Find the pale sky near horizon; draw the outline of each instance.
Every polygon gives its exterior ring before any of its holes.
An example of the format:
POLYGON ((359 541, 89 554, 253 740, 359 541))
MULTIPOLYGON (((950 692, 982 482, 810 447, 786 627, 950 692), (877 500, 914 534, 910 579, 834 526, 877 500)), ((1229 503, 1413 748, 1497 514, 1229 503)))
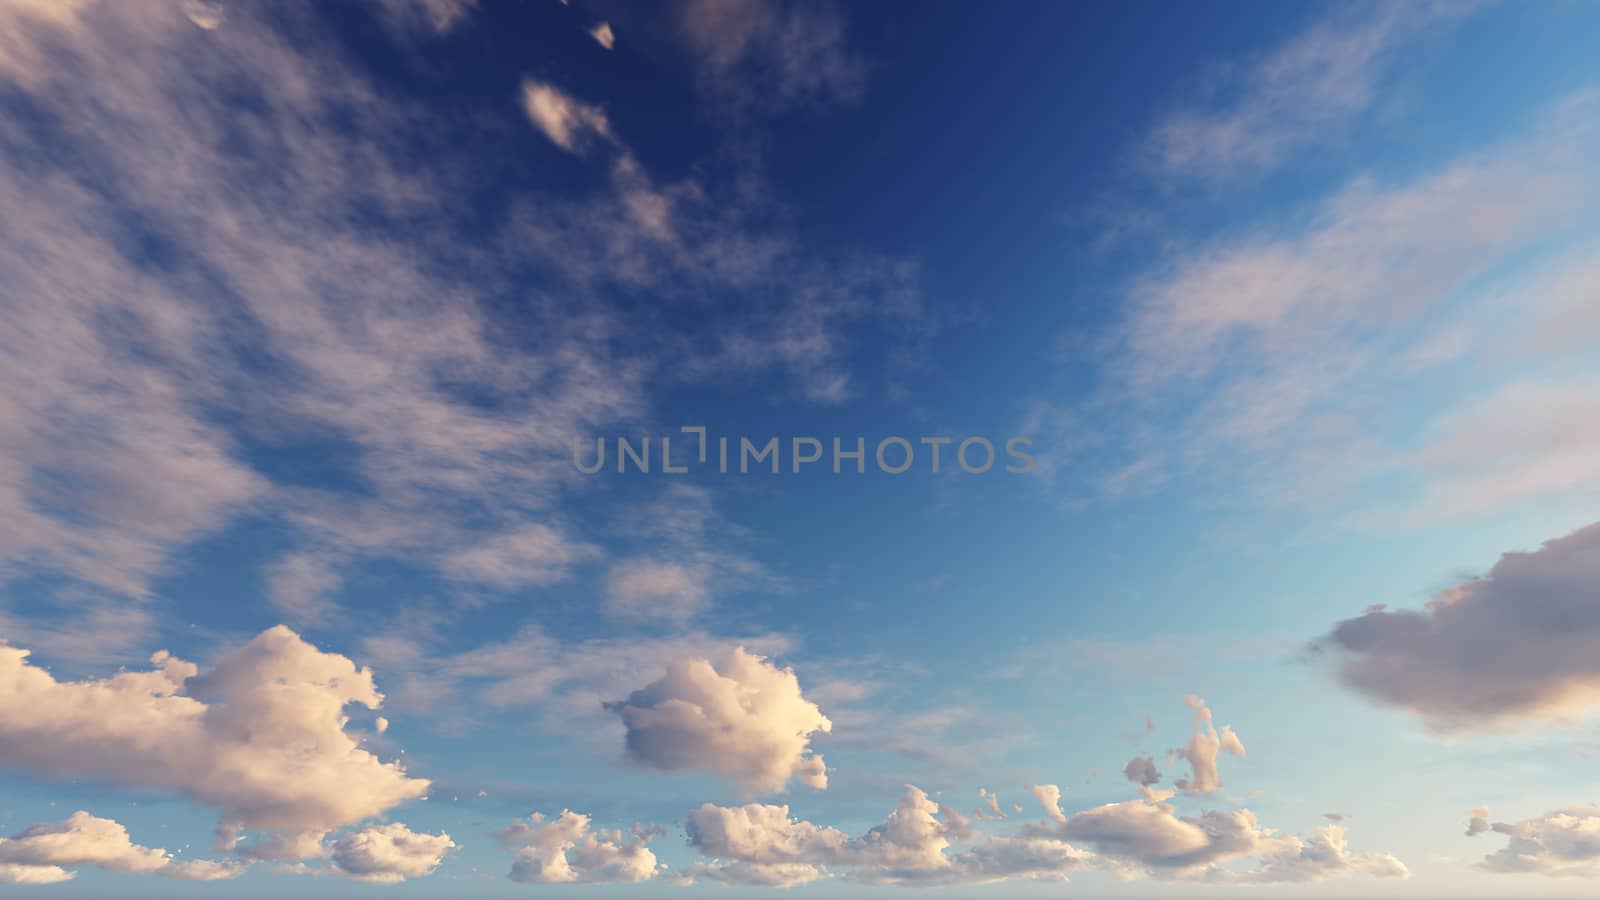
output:
POLYGON ((1600 6, 1593 3, 793 3, 770 0, 401 0, 334 4, 234 0, 0 0, 0 896, 632 896, 1581 897, 1600 874, 1600 379, 1600 6))

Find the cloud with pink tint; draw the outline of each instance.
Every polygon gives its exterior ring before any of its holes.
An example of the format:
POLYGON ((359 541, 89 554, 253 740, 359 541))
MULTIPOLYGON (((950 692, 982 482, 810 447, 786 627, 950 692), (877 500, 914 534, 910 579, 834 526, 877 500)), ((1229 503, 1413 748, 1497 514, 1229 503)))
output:
POLYGON ((96 817, 81 809, 62 821, 34 825, 9 838, 0 838, 0 883, 19 885, 49 884, 70 879, 76 874, 67 867, 90 866, 119 874, 151 874, 182 880, 217 880, 235 877, 243 872, 245 866, 235 863, 204 860, 178 860, 164 849, 144 847, 133 843, 125 827, 114 820, 96 817))
POLYGON ((591 817, 564 809, 558 817, 549 820, 540 812, 497 832, 494 837, 515 854, 509 878, 515 882, 527 884, 585 884, 638 882, 652 879, 659 871, 655 855, 645 846, 652 834, 639 832, 626 839, 619 830, 591 831, 591 817))
POLYGON ((381 761, 346 730, 345 708, 354 703, 374 710, 382 703, 371 673, 339 655, 320 651, 280 625, 224 654, 207 671, 162 651, 152 656, 152 670, 123 672, 101 680, 62 682, 29 662, 27 651, 0 644, 0 759, 6 769, 49 780, 93 779, 146 790, 169 790, 218 812, 228 838, 224 843, 246 857, 296 857, 320 854, 321 836, 334 829, 374 816, 427 793, 429 781, 408 775, 399 763, 381 761), (241 828, 265 833, 259 844, 237 846, 241 828))
MULTIPOLYGON (((1219 730, 1213 725, 1211 712, 1202 698, 1190 694, 1184 698, 1186 704, 1195 711, 1194 732, 1187 744, 1172 751, 1173 755, 1189 762, 1192 774, 1189 778, 1176 780, 1174 784, 1179 791, 1189 795, 1210 794, 1223 786, 1216 760, 1223 752, 1242 758, 1246 753, 1241 742, 1230 726, 1225 725, 1219 730)), ((1153 764, 1148 771, 1140 771, 1141 779, 1154 773, 1153 764)), ((1140 782, 1147 785, 1154 782, 1140 782)))
POLYGON ((354 880, 374 884, 392 884, 429 875, 435 870, 449 851, 457 846, 447 833, 433 835, 415 832, 400 822, 368 826, 341 836, 331 843, 330 854, 332 863, 337 872, 354 880))
POLYGON ((740 646, 715 663, 707 658, 670 661, 662 677, 607 707, 625 724, 627 757, 641 765, 666 771, 701 769, 724 777, 749 794, 784 791, 792 777, 817 790, 828 786, 827 765, 809 746, 811 735, 831 730, 831 722, 803 693, 793 669, 780 668, 740 646))

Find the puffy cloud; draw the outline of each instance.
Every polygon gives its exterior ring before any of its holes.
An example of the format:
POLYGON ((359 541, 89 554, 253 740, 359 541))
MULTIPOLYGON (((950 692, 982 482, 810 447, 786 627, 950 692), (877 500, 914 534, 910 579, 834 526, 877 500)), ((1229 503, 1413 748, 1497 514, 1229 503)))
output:
POLYGON ((1149 786, 1159 783, 1162 777, 1151 758, 1146 756, 1136 756, 1128 761, 1123 770, 1124 777, 1129 781, 1142 786, 1149 786))
POLYGON ((318 854, 322 834, 375 815, 427 793, 429 781, 409 776, 398 762, 383 762, 346 731, 345 708, 353 702, 376 710, 381 701, 370 671, 339 655, 320 651, 280 625, 224 655, 206 672, 163 651, 152 656, 153 669, 96 680, 63 683, 27 661, 28 651, 0 645, 0 759, 5 767, 50 779, 95 779, 146 789, 172 790, 218 811, 229 832, 245 827, 276 834, 257 847, 254 855, 318 854))
POLYGON ((1342 875, 1366 875, 1374 877, 1404 879, 1410 876, 1409 870, 1397 857, 1384 853, 1354 853, 1348 848, 1345 827, 1332 824, 1318 827, 1312 837, 1305 839, 1293 836, 1265 838, 1263 842, 1266 847, 1253 867, 1243 871, 1215 868, 1206 871, 1206 880, 1229 883, 1255 884, 1308 883, 1342 875))
POLYGON ((1410 874, 1392 854, 1351 852, 1347 847, 1343 826, 1323 825, 1309 838, 1276 835, 1271 829, 1261 827, 1251 810, 1207 811, 1195 816, 1180 816, 1160 793, 1141 799, 1108 804, 1073 814, 1063 822, 1033 824, 1023 830, 1024 837, 1065 839, 1092 846, 1109 866, 1131 873, 1141 872, 1168 879, 1212 881, 1230 883, 1280 883, 1317 881, 1337 876, 1358 874, 1402 878, 1410 874), (1247 868, 1233 867, 1243 861, 1247 868))
POLYGON ((840 830, 791 818, 788 805, 749 804, 736 807, 722 807, 706 803, 685 817, 685 829, 690 843, 707 856, 760 864, 809 863, 839 862, 850 843, 850 837, 840 830))
POLYGON ((1197 817, 1179 817, 1170 804, 1159 800, 1143 799, 1107 804, 1074 814, 1059 825, 1033 826, 1024 833, 1033 836, 1056 836, 1089 844, 1105 856, 1123 863, 1158 870, 1177 870, 1197 868, 1248 854, 1257 848, 1262 833, 1252 812, 1245 810, 1226 812, 1208 811, 1197 817))
POLYGON ((400 822, 370 826, 342 836, 331 844, 331 859, 337 871, 355 880, 372 883, 390 884, 431 874, 449 850, 457 846, 447 834, 432 835, 414 832, 400 822))
POLYGON ((1334 654, 1340 680, 1371 699, 1417 713, 1438 730, 1485 728, 1518 717, 1563 717, 1593 706, 1600 698, 1600 605, 1592 601, 1600 587, 1600 523, 1547 542, 1538 551, 1505 553, 1485 576, 1462 582, 1441 593, 1422 610, 1394 610, 1375 606, 1360 616, 1340 622, 1315 648, 1334 654))
POLYGON ((1049 817, 1058 822, 1063 822, 1067 819, 1060 805, 1062 791, 1059 786, 1052 784, 1041 784, 1030 787, 1030 792, 1044 808, 1049 817))
POLYGON ((60 822, 37 824, 9 838, 0 839, 0 884, 44 884, 67 880, 74 875, 64 867, 91 866, 122 874, 154 874, 182 880, 214 880, 233 877, 244 871, 241 865, 204 860, 178 861, 164 849, 144 847, 133 843, 125 827, 116 821, 95 816, 80 810, 60 822))
POLYGON ((1185 794, 1209 794, 1223 786, 1217 765, 1217 758, 1222 751, 1241 757, 1245 755, 1244 747, 1230 726, 1223 725, 1219 732, 1212 723, 1212 714, 1202 698, 1194 695, 1187 695, 1184 702, 1195 710, 1195 731, 1188 743, 1172 752, 1190 763, 1192 770, 1192 777, 1175 781, 1175 786, 1185 794))
POLYGON ((752 793, 784 790, 792 776, 819 790, 827 786, 826 762, 809 748, 810 735, 831 730, 831 722, 806 698, 792 669, 782 669, 740 647, 727 654, 718 665, 704 658, 669 662, 663 677, 608 706, 625 724, 627 754, 635 761, 661 770, 706 769, 731 780, 743 790, 752 793))
POLYGON ((543 82, 529 80, 524 82, 522 96, 524 110, 535 125, 556 145, 572 154, 583 155, 595 142, 616 143, 606 113, 598 107, 582 103, 560 89, 543 82))
POLYGON ((688 815, 685 824, 690 843, 714 861, 690 867, 680 877, 684 880, 702 879, 733 883, 790 886, 826 877, 836 870, 846 879, 860 883, 912 885, 979 884, 1015 878, 1059 880, 1085 863, 1090 855, 1052 837, 991 837, 963 852, 949 852, 954 844, 973 841, 978 837, 955 809, 934 802, 920 789, 909 785, 899 804, 884 822, 855 839, 836 829, 790 818, 788 806, 755 804, 723 808, 708 803, 688 815))
POLYGON ((1505 847, 1488 855, 1478 864, 1478 868, 1500 873, 1535 873, 1553 876, 1600 877, 1600 807, 1582 806, 1549 812, 1539 817, 1512 823, 1487 823, 1487 809, 1474 810, 1467 832, 1469 836, 1490 832, 1505 835, 1508 839, 1505 847))
POLYGON ((520 883, 539 883, 544 884, 634 882, 649 880, 658 873, 656 857, 645 845, 651 835, 636 832, 632 840, 626 840, 618 830, 590 832, 590 816, 564 810, 558 818, 549 821, 542 813, 535 813, 525 822, 518 822, 496 834, 503 845, 515 852, 510 878, 520 883))
POLYGON ((979 793, 984 805, 971 813, 972 818, 982 821, 994 821, 1006 819, 1006 815, 1002 810, 996 793, 986 788, 980 788, 979 793))

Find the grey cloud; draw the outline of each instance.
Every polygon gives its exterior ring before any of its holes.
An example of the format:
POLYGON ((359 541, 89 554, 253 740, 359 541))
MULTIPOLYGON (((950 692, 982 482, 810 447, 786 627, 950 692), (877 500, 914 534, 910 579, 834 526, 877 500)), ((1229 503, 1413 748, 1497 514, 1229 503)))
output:
POLYGON ((1484 576, 1464 581, 1442 592, 1422 610, 1369 609, 1365 614, 1339 623, 1313 647, 1332 655, 1340 680, 1372 700, 1416 713, 1439 730, 1481 729, 1519 718, 1566 717, 1591 707, 1600 695, 1600 607, 1593 599, 1600 588, 1600 523, 1545 543, 1535 551, 1506 553, 1484 576))

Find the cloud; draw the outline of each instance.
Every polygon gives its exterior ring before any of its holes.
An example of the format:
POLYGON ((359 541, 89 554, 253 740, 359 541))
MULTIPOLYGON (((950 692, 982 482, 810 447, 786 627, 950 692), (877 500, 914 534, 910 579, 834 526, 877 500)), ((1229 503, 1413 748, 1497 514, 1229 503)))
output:
MULTIPOLYGON (((16 290, 0 346, 0 374, 13 389, 0 406, 0 556, 7 579, 35 571, 64 575, 103 592, 144 599, 176 549, 254 512, 290 528, 321 560, 320 570, 287 563, 275 581, 278 602, 309 610, 344 560, 393 554, 426 565, 541 519, 566 476, 559 465, 573 433, 641 408, 641 394, 632 364, 610 365, 608 309, 590 297, 546 305, 524 290, 527 333, 513 341, 480 295, 527 265, 528 249, 492 240, 470 247, 455 237, 470 216, 454 193, 473 178, 451 153, 421 171, 402 149, 427 131, 416 111, 374 85, 319 28, 318 10, 263 11, 234 5, 215 29, 198 28, 178 5, 99 4, 69 17, 66 3, 40 7, 62 17, 34 74, 10 91, 0 136, 13 151, 0 166, 0 278, 16 290), (295 473, 258 471, 251 462, 310 449, 320 464, 315 488, 295 473), (473 266, 473 285, 440 274, 454 265, 473 266), (168 60, 172 65, 128 66, 129 59, 168 60)), ((21 8, 9 3, 0 13, 1 35, 21 8)), ((31 40, 46 33, 30 23, 19 32, 31 40)))
POLYGON ((1588 878, 1600 877, 1600 807, 1580 806, 1547 813, 1539 817, 1512 823, 1486 823, 1487 810, 1477 809, 1467 832, 1469 836, 1491 832, 1507 836, 1507 846, 1488 855, 1476 865, 1478 869, 1500 873, 1533 873, 1546 875, 1588 878))
MULTIPOLYGON (((8 4, 0 13, 0 52, 29 60, 30 79, 1 68, 19 114, 0 119, 0 137, 16 150, 0 169, 0 276, 18 297, 0 341, 0 374, 11 389, 0 406, 0 578, 59 573, 103 593, 152 601, 147 584, 170 569, 176 550, 252 514, 289 530, 296 542, 268 572, 269 595, 298 625, 341 625, 333 595, 346 567, 376 557, 442 569, 466 589, 503 591, 552 583, 574 570, 543 538, 562 528, 551 509, 571 487, 570 438, 643 412, 649 375, 700 381, 733 372, 784 370, 806 396, 835 403, 851 391, 842 327, 865 320, 917 321, 913 265, 853 251, 814 255, 758 200, 719 188, 721 175, 749 188, 749 172, 697 169, 694 176, 662 184, 619 141, 604 111, 541 81, 525 85, 526 113, 555 144, 576 152, 612 146, 610 181, 592 196, 509 196, 506 218, 485 223, 463 198, 484 178, 464 156, 438 153, 438 166, 415 167, 414 147, 438 139, 423 116, 348 62, 311 7, 271 16, 237 6, 217 28, 199 28, 183 8, 8 4), (646 289, 661 302, 727 310, 711 331, 623 320, 617 296, 646 289), (312 484, 299 473, 256 468, 261 460, 304 452, 320 461, 312 484), (512 321, 498 312, 498 298, 520 298, 512 321), (173 61, 129 71, 130 58, 173 61), (160 244, 162 264, 140 250, 160 244), (71 120, 71 130, 30 126, 71 120), (474 270, 470 283, 442 274, 474 270)), ((466 3, 395 3, 377 13, 455 21, 466 3)), ((88 602, 63 599, 64 618, 83 619, 88 602)))
POLYGON ((1059 786, 1052 784, 1041 784, 1030 787, 1030 792, 1043 807, 1051 819, 1057 822, 1063 822, 1067 819, 1060 805, 1062 791, 1059 786))
POLYGON ((614 49, 615 40, 614 32, 609 22, 602 21, 586 31, 599 45, 608 50, 614 49))
POLYGON ((600 555, 597 547, 581 542, 548 525, 533 523, 448 553, 442 560, 442 567, 447 574, 461 580, 486 584, 504 589, 546 585, 565 580, 574 565, 600 555))
MULTIPOLYGON (((1070 418, 1095 422, 1099 403, 1138 410, 1135 427, 1102 435, 1100 441, 1125 443, 1106 484, 1126 492, 1129 475, 1146 485, 1223 461, 1276 503, 1342 503, 1381 477, 1409 473, 1415 491, 1386 492, 1388 521, 1405 521, 1409 515, 1482 515, 1534 496, 1559 496, 1563 485, 1594 487, 1578 450, 1500 438, 1506 452, 1491 469, 1518 473, 1497 495, 1494 480, 1468 456, 1443 448, 1421 451, 1385 426, 1415 414, 1386 397, 1406 397, 1423 382, 1439 390, 1434 408, 1471 414, 1471 407, 1505 378, 1489 361, 1524 359, 1548 309, 1572 309, 1571 280, 1542 276, 1524 253, 1554 251, 1582 237, 1600 189, 1600 169, 1583 149, 1595 141, 1599 95, 1578 92, 1534 116, 1527 130, 1477 151, 1456 156, 1405 179, 1354 178, 1307 209, 1203 241, 1178 244, 1131 283, 1127 316, 1107 363, 1112 386, 1070 418), (1481 323, 1513 308, 1534 326, 1484 332, 1481 323), (1442 451, 1452 464, 1438 469, 1430 461, 1442 451), (1468 373, 1458 365, 1470 358, 1483 362, 1468 373)), ((1562 405, 1575 415, 1588 407, 1577 399, 1593 368, 1581 367, 1564 399, 1550 391, 1537 427, 1553 429, 1562 405)), ((1457 429, 1448 415, 1439 422, 1447 440, 1457 429)), ((1479 418, 1484 432, 1515 433, 1479 418)))
POLYGON ((743 792, 760 793, 784 790, 792 776, 817 789, 827 787, 827 769, 822 757, 813 753, 808 743, 813 733, 830 731, 832 725, 815 704, 804 697, 793 669, 781 669, 740 646, 716 663, 704 658, 670 662, 663 677, 608 706, 627 727, 626 746, 629 758, 646 766, 669 771, 692 768, 710 771, 732 780, 743 792))
POLYGON ((862 97, 869 67, 848 47, 845 20, 837 10, 827 5, 757 0, 696 0, 681 6, 677 30, 700 64, 703 91, 711 102, 736 115, 769 115, 791 108, 853 102, 862 97))
POLYGON ((1486 729, 1517 718, 1564 718, 1600 703, 1600 608, 1591 601, 1600 587, 1600 523, 1544 543, 1535 552, 1506 552, 1485 576, 1462 582, 1440 593, 1424 610, 1389 610, 1380 606, 1340 623, 1314 647, 1333 656, 1340 680, 1372 700, 1416 713, 1437 730, 1486 729))
MULTIPOLYGON (((1191 795, 1212 793, 1223 786, 1217 764, 1219 753, 1226 752, 1239 757, 1246 755, 1244 747, 1230 726, 1225 725, 1219 730, 1212 725, 1212 713, 1199 696, 1187 695, 1184 702, 1195 710, 1194 732, 1189 742, 1173 751, 1174 755, 1189 762, 1193 775, 1187 779, 1179 779, 1173 783, 1179 791, 1191 795)), ((1152 765, 1146 774, 1155 774, 1152 765)))
POLYGON ((445 853, 457 846, 447 834, 432 835, 414 832, 400 822, 370 826, 340 837, 331 844, 331 861, 338 872, 357 881, 378 884, 392 884, 429 875, 442 861, 445 853))
POLYGON ((598 107, 584 104, 558 88, 543 82, 529 80, 524 82, 522 96, 524 110, 535 125, 557 146, 571 153, 582 155, 597 142, 620 146, 613 134, 605 112, 598 107))
POLYGON ((398 762, 382 762, 346 731, 346 707, 353 703, 376 709, 381 701, 370 672, 340 655, 321 652, 281 625, 226 653, 207 671, 163 652, 153 655, 151 671, 121 673, 102 680, 61 682, 27 661, 28 651, 0 645, 0 757, 5 768, 52 780, 99 780, 146 790, 169 790, 217 811, 227 831, 249 828, 271 833, 263 847, 317 847, 325 832, 381 813, 426 793, 429 781, 409 776, 398 762))
POLYGON ((703 568, 666 561, 640 559, 624 561, 612 567, 607 576, 606 595, 602 610, 609 618, 626 621, 651 620, 685 621, 701 611, 709 604, 708 573, 703 568))
POLYGON ((60 822, 36 824, 9 838, 0 838, 0 883, 24 885, 53 883, 70 879, 75 874, 64 867, 91 866, 119 874, 153 874, 181 880, 216 880, 234 877, 243 872, 242 865, 204 860, 179 861, 165 850, 145 847, 133 843, 125 827, 116 821, 95 816, 80 810, 60 822))
POLYGON ((1155 125, 1141 151, 1148 163, 1162 175, 1220 180, 1269 171, 1300 148, 1328 140, 1330 133, 1371 108, 1379 96, 1379 83, 1406 44, 1462 18, 1473 9, 1473 4, 1434 2, 1418 4, 1376 4, 1365 17, 1345 16, 1318 22, 1286 43, 1225 77, 1227 99, 1208 107, 1198 105, 1170 112, 1155 125))
POLYGON ((1142 786, 1150 786, 1160 782, 1162 776, 1151 758, 1144 756, 1136 756, 1128 761, 1123 770, 1124 777, 1129 781, 1142 786))
POLYGON ((1086 862, 1088 854, 1052 838, 987 838, 966 851, 950 853, 952 845, 977 839, 966 821, 954 809, 935 803, 920 789, 909 785, 896 810, 882 823, 855 839, 836 829, 790 818, 788 806, 753 804, 737 807, 720 807, 707 803, 689 814, 684 823, 691 844, 713 861, 690 867, 681 878, 785 887, 825 878, 836 870, 849 881, 866 884, 919 886, 983 884, 1012 878, 1061 880, 1086 862))
POLYGON ((1112 868, 1174 880, 1232 883, 1292 883, 1318 881, 1339 875, 1362 874, 1378 877, 1408 878, 1409 872, 1392 854, 1357 854, 1348 849, 1343 826, 1321 825, 1309 839, 1281 835, 1260 826, 1250 810, 1207 811, 1195 816, 1178 816, 1173 806, 1158 794, 1144 799, 1107 804, 1073 814, 1063 822, 1034 824, 1022 833, 1035 838, 1052 837, 1090 845, 1112 868), (1243 860, 1247 868, 1234 866, 1243 860))
POLYGON ((650 835, 636 833, 631 840, 625 840, 620 831, 590 832, 590 816, 564 810, 558 818, 549 821, 540 813, 535 813, 525 822, 517 822, 495 835, 515 856, 509 878, 520 883, 556 884, 636 882, 651 880, 658 872, 656 857, 645 845, 650 835))

